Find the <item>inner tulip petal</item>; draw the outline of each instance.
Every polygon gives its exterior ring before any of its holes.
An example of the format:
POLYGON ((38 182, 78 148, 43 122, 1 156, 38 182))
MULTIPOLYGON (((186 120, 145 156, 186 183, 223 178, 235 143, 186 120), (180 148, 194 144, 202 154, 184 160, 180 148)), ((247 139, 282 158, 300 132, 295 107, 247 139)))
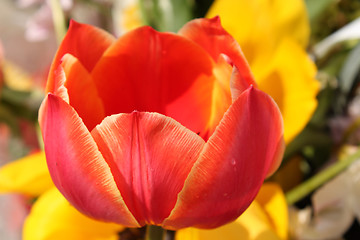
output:
POLYGON ((206 126, 211 112, 212 91, 215 79, 213 75, 214 61, 201 47, 186 39, 171 33, 159 33, 149 27, 142 27, 123 36, 105 52, 94 69, 92 74, 100 95, 104 103, 106 115, 121 113, 129 113, 137 111, 157 112, 173 118, 191 130, 203 136, 206 130, 206 126))
POLYGON ((179 194, 177 203, 170 215, 164 222, 164 226, 176 229, 191 226, 203 228, 213 228, 219 226, 235 219, 248 207, 260 188, 266 175, 273 165, 281 159, 279 152, 283 149, 283 125, 281 115, 273 100, 266 94, 251 87, 237 99, 225 114, 218 127, 205 145, 204 149, 189 175, 182 190, 179 194))
POLYGON ((82 119, 89 130, 91 130, 105 118, 105 114, 103 104, 101 99, 99 98, 95 84, 92 80, 91 76, 78 59, 73 56, 67 53, 63 58, 61 64, 64 70, 66 76, 66 80, 64 84, 67 90, 69 97, 69 103, 76 111, 82 119))
POLYGON ((257 86, 254 79, 249 66, 239 45, 230 34, 225 31, 221 25, 219 16, 211 19, 195 19, 186 24, 179 30, 179 34, 195 42, 211 55, 214 61, 218 61, 220 55, 222 54, 228 57, 229 64, 233 65, 237 71, 236 78, 231 79, 236 82, 231 85, 239 88, 235 91, 244 91, 251 85, 257 86))
POLYGON ((48 167, 55 185, 70 202, 79 210, 88 215, 101 220, 116 222, 128 226, 136 227, 139 225, 127 208, 117 188, 111 172, 107 164, 98 149, 90 133, 74 109, 59 97, 52 94, 48 94, 40 109, 40 113, 39 120, 42 130, 48 167))
POLYGON ((80 24, 74 21, 71 21, 68 31, 61 44, 57 52, 50 69, 47 84, 47 92, 54 92, 54 80, 55 76, 54 74, 58 68, 61 62, 62 57, 67 53, 69 53, 79 59, 85 68, 90 72, 93 68, 106 49, 116 40, 112 35, 101 29, 85 24, 80 24))
POLYGON ((175 204, 178 194, 182 188, 185 180, 199 155, 205 143, 203 139, 174 120, 161 114, 155 113, 134 112, 130 114, 119 114, 108 117, 91 132, 100 150, 107 162, 115 179, 116 183, 127 206, 137 220, 141 225, 148 224, 160 224, 170 213, 175 204))

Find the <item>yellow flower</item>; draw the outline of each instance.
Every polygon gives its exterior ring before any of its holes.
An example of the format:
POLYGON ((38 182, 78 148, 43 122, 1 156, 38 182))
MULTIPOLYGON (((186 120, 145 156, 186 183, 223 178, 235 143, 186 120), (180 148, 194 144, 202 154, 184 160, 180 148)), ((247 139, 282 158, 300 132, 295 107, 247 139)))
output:
POLYGON ((176 233, 176 240, 214 240, 218 239, 237 240, 239 239, 244 240, 282 240, 287 239, 288 223, 288 216, 286 200, 280 187, 275 184, 264 184, 261 189, 255 201, 250 206, 236 221, 215 229, 210 230, 206 230, 191 228, 180 230, 176 233))
POLYGON ((60 240, 64 239, 71 240, 117 240, 119 236, 116 234, 125 228, 116 224, 97 221, 89 218, 79 212, 73 207, 67 201, 55 187, 40 196, 33 206, 29 215, 26 220, 24 225, 23 236, 23 240, 60 240))
POLYGON ((271 95, 275 100, 279 106, 284 118, 285 132, 285 140, 287 144, 302 130, 311 117, 317 105, 316 96, 319 89, 319 84, 315 78, 316 71, 316 67, 306 54, 305 48, 308 43, 310 30, 304 3, 302 0, 290 0, 286 1, 278 0, 254 0, 250 1, 244 0, 233 1, 229 0, 215 0, 206 17, 220 16, 223 26, 239 43, 250 65, 260 89, 271 95))
POLYGON ((54 186, 53 185, 47 166, 44 152, 39 152, 25 157, 9 163, 4 166, 0 169, 0 193, 19 193, 34 197, 38 196, 47 190, 54 186))

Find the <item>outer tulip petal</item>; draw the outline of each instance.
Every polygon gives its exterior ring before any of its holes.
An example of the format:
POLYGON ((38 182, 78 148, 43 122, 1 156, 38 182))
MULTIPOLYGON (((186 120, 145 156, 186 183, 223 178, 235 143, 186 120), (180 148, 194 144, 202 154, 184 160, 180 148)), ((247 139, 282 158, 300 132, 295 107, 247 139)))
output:
POLYGON ((126 34, 108 49, 97 65, 92 74, 100 95, 103 100, 107 116, 119 113, 130 113, 134 111, 157 112, 173 118, 193 131, 203 136, 206 130, 207 122, 211 113, 212 90, 215 80, 213 73, 214 61, 201 47, 186 39, 171 33, 159 33, 149 27, 143 27, 126 34))
POLYGON ((283 193, 279 187, 275 184, 269 184, 265 183, 261 188, 255 200, 243 214, 235 221, 215 229, 209 230, 190 228, 182 229, 176 232, 176 240, 215 240, 219 239, 234 240, 242 239, 243 240, 283 240, 287 239, 288 223, 287 204, 283 193))
POLYGON ((215 61, 218 61, 220 55, 226 55, 230 64, 235 66, 237 74, 232 80, 235 81, 232 85, 237 87, 236 91, 244 91, 251 85, 257 85, 254 81, 252 73, 239 45, 238 44, 231 35, 226 32, 221 25, 219 16, 211 19, 195 19, 186 24, 179 32, 179 34, 197 43, 209 53, 215 61))
POLYGON ((69 53, 77 58, 89 72, 93 69, 98 60, 102 55, 105 50, 115 41, 114 37, 105 31, 101 29, 88 25, 84 24, 80 24, 74 21, 71 21, 68 31, 59 48, 53 61, 47 83, 47 92, 54 92, 54 72, 57 70, 63 56, 67 53, 69 53))
POLYGON ((183 187, 184 182, 200 153, 205 143, 203 139, 196 134, 187 129, 172 119, 163 115, 156 113, 134 112, 130 114, 119 114, 108 117, 91 132, 109 166, 125 202, 129 209, 141 225, 148 224, 160 224, 170 213, 176 202, 177 195, 183 187))
POLYGON ((117 188, 109 167, 103 158, 96 145, 90 133, 74 109, 60 98, 52 94, 48 94, 40 109, 40 117, 39 119, 42 130, 48 166, 52 178, 56 186, 71 203, 78 209, 95 218, 120 223, 131 226, 139 226, 127 208, 117 188))
POLYGON ((117 233, 123 229, 122 225, 101 222, 92 219, 82 214, 69 204, 69 203, 60 193, 57 189, 53 188, 44 194, 35 202, 27 219, 26 219, 23 231, 23 240, 61 240, 65 239, 70 240, 117 240, 118 236, 117 233))
POLYGON ((255 197, 266 175, 273 164, 279 162, 279 148, 283 148, 283 124, 279 110, 271 98, 263 92, 250 87, 233 104, 226 113, 214 133, 209 139, 199 159, 195 164, 178 196, 178 200, 169 217, 164 221, 163 226, 176 229, 191 226, 203 228, 213 228, 235 219, 247 208, 255 197))
POLYGON ((63 85, 66 87, 69 98, 69 103, 76 111, 83 120, 88 129, 91 130, 105 118, 105 114, 103 104, 101 99, 99 98, 95 84, 92 80, 91 76, 78 59, 73 56, 69 54, 65 54, 63 58, 61 64, 64 70, 66 77, 66 81, 63 85))
POLYGON ((6 193, 12 192, 26 194, 32 196, 37 196, 41 194, 53 186, 49 172, 46 164, 46 160, 44 152, 40 152, 25 157, 10 163, 4 166, 0 170, 0 192, 3 193, 8 192, 6 193))

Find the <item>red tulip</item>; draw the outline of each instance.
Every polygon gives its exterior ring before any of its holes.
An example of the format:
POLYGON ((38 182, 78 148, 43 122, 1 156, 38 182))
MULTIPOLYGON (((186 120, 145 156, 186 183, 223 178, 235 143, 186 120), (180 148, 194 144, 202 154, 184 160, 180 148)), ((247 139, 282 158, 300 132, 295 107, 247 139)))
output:
POLYGON ((190 226, 205 228, 217 227, 235 219, 248 207, 257 193, 265 177, 273 172, 279 164, 284 150, 282 117, 274 101, 266 94, 257 89, 247 63, 237 43, 221 26, 218 18, 193 20, 184 26, 178 34, 158 32, 149 27, 142 27, 128 33, 116 40, 106 32, 91 26, 73 22, 58 51, 52 65, 47 85, 48 94, 41 107, 39 119, 43 135, 48 166, 54 183, 62 193, 77 209, 94 218, 134 227, 150 224, 159 225, 168 229, 177 229, 190 226))

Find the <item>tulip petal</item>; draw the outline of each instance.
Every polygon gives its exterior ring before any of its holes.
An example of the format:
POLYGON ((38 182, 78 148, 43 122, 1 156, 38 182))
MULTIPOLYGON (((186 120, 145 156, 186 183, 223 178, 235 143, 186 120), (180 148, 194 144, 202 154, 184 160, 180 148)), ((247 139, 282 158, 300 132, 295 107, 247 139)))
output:
POLYGON ((66 77, 66 81, 64 84, 67 90, 69 97, 69 103, 76 111, 82 119, 89 130, 91 130, 105 118, 105 114, 103 104, 101 99, 99 98, 95 84, 92 80, 91 76, 78 59, 73 56, 69 54, 65 54, 62 60, 61 66, 63 67, 66 77))
POLYGON ((49 170, 52 178, 56 186, 71 203, 79 210, 95 218, 119 223, 130 226, 139 226, 131 214, 124 203, 120 193, 117 188, 109 168, 98 149, 90 133, 74 109, 60 98, 52 94, 48 94, 41 107, 39 120, 43 135, 46 156, 49 170))
POLYGON ((130 114, 119 114, 108 117, 91 132, 99 148, 110 167, 118 187, 123 197, 124 201, 134 216, 141 225, 148 224, 160 224, 170 213, 176 202, 177 196, 183 186, 184 182, 200 153, 205 143, 203 139, 196 134, 187 129, 172 119, 163 115, 156 113, 134 112, 130 114))
POLYGON ((79 59, 79 60, 87 70, 90 73, 103 53, 114 41, 114 37, 102 29, 91 26, 92 25, 81 24, 74 21, 71 21, 68 31, 63 40, 59 48, 53 61, 47 83, 47 92, 54 92, 54 82, 55 78, 54 73, 58 67, 60 63, 63 56, 67 53, 69 53, 79 59))
POLYGON ((105 111, 107 116, 120 113, 130 113, 134 111, 157 112, 173 118, 191 130, 204 136, 211 111, 212 92, 215 80, 213 73, 214 61, 201 47, 186 39, 171 33, 160 33, 148 27, 143 27, 128 33, 123 36, 105 52, 103 57, 99 61, 92 73, 95 82, 100 96, 104 103, 105 111))
POLYGON ((213 60, 217 63, 219 56, 224 55, 229 58, 228 60, 231 65, 234 65, 234 71, 236 71, 236 76, 231 80, 235 82, 230 85, 236 87, 235 92, 241 92, 247 89, 251 85, 257 86, 254 79, 249 66, 239 45, 230 34, 225 31, 221 25, 219 16, 211 19, 196 19, 191 21, 184 25, 182 29, 179 30, 179 34, 197 43, 212 56, 213 60))
POLYGON ((71 240, 118 240, 118 234, 124 227, 118 224, 106 223, 94 220, 78 212, 61 194, 55 187, 40 196, 33 206, 30 213, 25 222, 23 232, 23 240, 60 240, 64 239, 71 240))
POLYGON ((7 164, 0 169, 0 193, 10 193, 8 192, 20 193, 32 196, 38 196, 53 186, 53 184, 46 164, 46 160, 44 152, 38 152, 40 153, 35 153, 7 164))
POLYGON ((279 110, 273 100, 266 94, 254 88, 250 87, 236 100, 226 113, 214 133, 209 139, 200 157, 195 164, 188 177, 181 192, 179 193, 177 202, 169 217, 162 223, 165 227, 174 229, 192 226, 203 228, 213 228, 235 219, 247 208, 255 197, 265 177, 272 166, 278 164, 282 156, 279 149, 283 149, 283 124, 279 110))

